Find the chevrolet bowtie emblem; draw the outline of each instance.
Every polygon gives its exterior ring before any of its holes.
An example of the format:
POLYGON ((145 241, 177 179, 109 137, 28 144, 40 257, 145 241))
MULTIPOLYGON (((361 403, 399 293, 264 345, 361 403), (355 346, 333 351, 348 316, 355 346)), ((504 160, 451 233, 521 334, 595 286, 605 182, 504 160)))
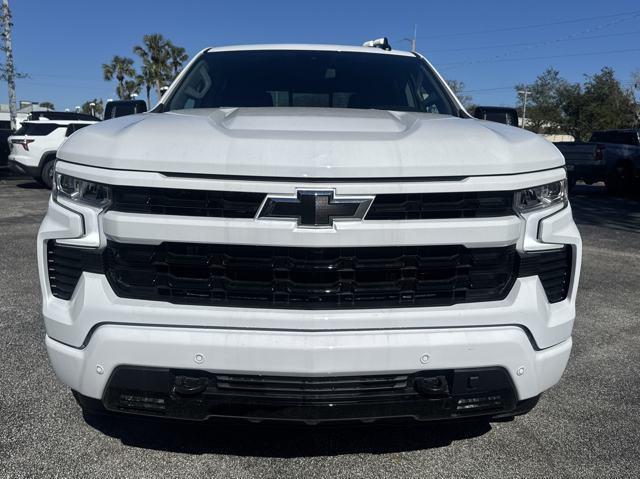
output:
POLYGON ((263 218, 296 220, 299 226, 310 227, 329 227, 333 225, 334 220, 359 220, 363 219, 373 200, 374 196, 352 197, 343 197, 336 195, 330 190, 321 191, 303 190, 298 190, 296 197, 286 197, 268 196, 257 217, 263 218))

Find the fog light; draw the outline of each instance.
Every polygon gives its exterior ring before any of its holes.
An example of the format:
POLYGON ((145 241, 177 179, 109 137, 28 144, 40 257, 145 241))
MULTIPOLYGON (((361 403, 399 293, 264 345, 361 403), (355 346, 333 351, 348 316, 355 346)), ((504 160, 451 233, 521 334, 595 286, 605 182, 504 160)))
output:
POLYGON ((490 396, 484 396, 468 398, 462 398, 457 400, 457 405, 456 409, 459 411, 464 411, 493 408, 500 407, 503 405, 502 396, 498 395, 494 395, 490 396))
POLYGON ((157 412, 158 411, 165 411, 166 409, 165 399, 146 396, 141 396, 122 394, 119 397, 119 405, 121 408, 128 409, 145 410, 157 412))

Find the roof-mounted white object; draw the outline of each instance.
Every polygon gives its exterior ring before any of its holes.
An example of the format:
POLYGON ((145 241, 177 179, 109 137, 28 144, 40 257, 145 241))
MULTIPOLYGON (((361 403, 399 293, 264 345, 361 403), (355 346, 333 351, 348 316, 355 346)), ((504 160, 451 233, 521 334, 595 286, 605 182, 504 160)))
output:
POLYGON ((379 48, 388 51, 392 50, 387 37, 383 37, 381 38, 365 42, 363 44, 364 47, 370 47, 379 48))

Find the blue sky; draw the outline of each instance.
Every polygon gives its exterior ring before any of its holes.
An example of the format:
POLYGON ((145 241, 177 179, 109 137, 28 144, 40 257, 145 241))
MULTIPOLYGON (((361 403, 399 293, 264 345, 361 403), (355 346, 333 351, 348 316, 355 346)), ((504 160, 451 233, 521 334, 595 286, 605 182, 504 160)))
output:
MULTIPOLYGON (((133 56, 132 47, 141 41, 143 34, 159 32, 185 48, 191 56, 205 46, 234 44, 287 42, 359 44, 368 39, 387 35, 395 48, 408 49, 409 43, 401 40, 412 35, 415 23, 418 28, 418 51, 426 55, 445 77, 463 81, 466 89, 478 104, 510 105, 515 102, 513 84, 530 82, 548 66, 556 67, 569 81, 581 81, 584 74, 593 74, 606 65, 614 68, 619 79, 628 85, 632 71, 640 69, 640 3, 631 0, 613 1, 579 0, 522 2, 517 0, 449 1, 341 1, 325 0, 321 2, 283 1, 112 0, 108 1, 78 0, 10 0, 14 18, 14 52, 17 68, 31 76, 17 83, 18 100, 52 101, 58 109, 71 108, 93 97, 110 98, 115 96, 115 84, 102 80, 101 65, 115 54, 133 56)), ((6 84, 0 86, 0 102, 7 102, 6 84)))

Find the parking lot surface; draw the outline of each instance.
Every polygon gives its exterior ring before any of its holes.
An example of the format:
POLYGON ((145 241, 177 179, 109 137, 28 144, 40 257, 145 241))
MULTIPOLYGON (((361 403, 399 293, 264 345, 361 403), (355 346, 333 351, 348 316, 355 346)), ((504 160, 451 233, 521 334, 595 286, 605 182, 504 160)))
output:
POLYGON ((374 425, 327 427, 272 427, 232 423, 178 424, 129 419, 85 421, 69 390, 57 381, 48 363, 44 345, 44 327, 40 317, 40 296, 35 259, 35 237, 50 193, 28 179, 0 178, 0 477, 223 477, 228 478, 315 477, 457 477, 637 477, 640 467, 640 201, 606 196, 604 187, 578 185, 572 196, 572 206, 585 246, 573 350, 568 368, 560 383, 544 395, 536 408, 528 415, 510 422, 374 425))

